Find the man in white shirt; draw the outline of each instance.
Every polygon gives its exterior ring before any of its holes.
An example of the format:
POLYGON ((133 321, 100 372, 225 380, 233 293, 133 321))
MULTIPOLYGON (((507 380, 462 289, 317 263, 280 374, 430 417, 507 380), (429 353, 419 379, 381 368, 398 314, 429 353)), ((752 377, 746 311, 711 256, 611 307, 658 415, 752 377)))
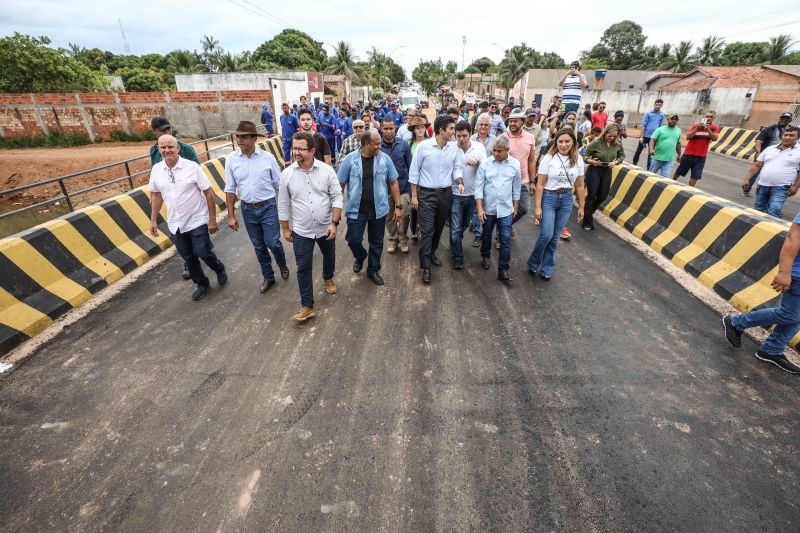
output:
POLYGON ((474 183, 479 165, 486 159, 486 150, 480 142, 471 142, 469 122, 464 121, 456 123, 455 134, 458 148, 463 152, 462 182, 463 186, 462 192, 457 185, 453 187, 453 200, 450 218, 450 239, 453 268, 457 270, 463 269, 463 235, 475 211, 475 196, 474 183))
POLYGON ((158 237, 158 218, 162 205, 166 204, 167 212, 167 222, 169 229, 174 235, 176 249, 188 266, 191 279, 198 286, 192 295, 194 301, 202 299, 210 289, 210 283, 203 271, 200 258, 217 274, 218 285, 222 286, 227 282, 228 278, 224 265, 211 250, 210 234, 218 231, 216 219, 216 207, 210 182, 197 163, 179 157, 178 141, 172 135, 162 135, 158 141, 158 149, 164 159, 152 167, 148 188, 150 192, 151 210, 151 235, 158 237))
POLYGON ((742 184, 743 188, 748 185, 752 176, 759 173, 756 195, 754 205, 755 209, 780 218, 782 217, 782 210, 787 198, 796 194, 800 188, 800 147, 798 143, 798 135, 800 131, 798 127, 791 126, 785 129, 779 144, 767 148, 759 154, 756 161, 749 171, 742 184))

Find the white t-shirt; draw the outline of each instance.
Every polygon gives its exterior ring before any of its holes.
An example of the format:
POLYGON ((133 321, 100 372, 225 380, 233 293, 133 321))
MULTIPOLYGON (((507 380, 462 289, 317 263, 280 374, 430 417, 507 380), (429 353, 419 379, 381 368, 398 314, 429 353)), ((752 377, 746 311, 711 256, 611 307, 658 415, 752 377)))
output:
POLYGON ((793 185, 797 178, 800 167, 800 146, 796 144, 791 148, 781 150, 778 145, 770 146, 762 151, 757 160, 763 162, 763 166, 759 175, 758 181, 758 185, 767 186, 788 186, 793 185))
POLYGON ((547 175, 547 180, 544 188, 547 190, 555 190, 565 188, 572 188, 578 177, 584 175, 584 161, 579 155, 574 166, 570 163, 569 157, 557 153, 554 155, 547 154, 540 161, 538 173, 547 175))
POLYGON ((590 134, 592 126, 592 122, 590 120, 586 120, 580 125, 579 130, 579 132, 586 136, 590 134))
POLYGON ((175 235, 178 231, 185 233, 209 222, 209 212, 205 196, 203 192, 211 187, 211 183, 198 164, 180 157, 178 162, 172 170, 174 181, 170 178, 166 162, 162 161, 152 167, 148 188, 150 192, 160 192, 167 209, 167 222, 170 231, 175 235))

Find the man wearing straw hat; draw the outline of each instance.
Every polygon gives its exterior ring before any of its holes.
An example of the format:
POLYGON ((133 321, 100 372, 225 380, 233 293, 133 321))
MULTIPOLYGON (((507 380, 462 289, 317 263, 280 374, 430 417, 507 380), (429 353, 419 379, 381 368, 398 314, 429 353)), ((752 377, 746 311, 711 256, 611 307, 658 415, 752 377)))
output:
POLYGON ((235 201, 239 198, 245 226, 261 268, 262 278, 260 292, 265 294, 275 283, 275 274, 271 264, 270 251, 274 257, 284 280, 290 277, 285 255, 280 239, 280 228, 276 200, 280 185, 281 172, 276 157, 256 145, 258 134, 255 123, 248 121, 240 121, 236 131, 229 132, 234 135, 239 149, 230 154, 225 160, 225 188, 228 217, 228 226, 236 232, 240 228, 235 215, 235 201))

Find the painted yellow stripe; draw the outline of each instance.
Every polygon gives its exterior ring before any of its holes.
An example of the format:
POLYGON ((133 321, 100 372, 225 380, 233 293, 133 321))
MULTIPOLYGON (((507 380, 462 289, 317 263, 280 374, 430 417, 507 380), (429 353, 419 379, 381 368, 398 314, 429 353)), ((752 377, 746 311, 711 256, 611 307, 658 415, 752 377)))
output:
POLYGON ((727 146, 723 153, 727 155, 731 154, 739 147, 743 144, 747 134, 746 131, 739 128, 736 134, 741 133, 741 137, 732 143, 727 146))
MULTIPOLYGON (((204 165, 202 168, 204 173, 206 174, 211 184, 213 192, 217 198, 224 202, 226 197, 225 193, 219 186, 216 182, 211 173, 204 165)), ((223 178, 224 181, 224 165, 218 160, 216 159, 209 162, 210 165, 213 165, 223 178)), ((217 207, 218 211, 220 209, 217 207)))
POLYGON ((90 206, 83 209, 86 215, 90 217, 111 242, 121 251, 130 257, 140 266, 149 259, 149 255, 140 247, 135 242, 131 241, 105 210, 97 206, 90 206))
POLYGON ((766 274, 757 282, 744 288, 732 296, 729 301, 734 307, 743 312, 749 311, 775 298, 779 294, 769 285, 779 270, 777 265, 766 274))
POLYGON ((637 213, 647 195, 655 184, 660 180, 652 176, 648 176, 631 202, 629 206, 617 219, 616 223, 622 227, 630 217, 637 213))
POLYGON ((691 197, 684 205, 669 225, 650 245, 655 251, 660 253, 664 246, 676 238, 703 205, 712 199, 709 197, 697 195, 691 197))
POLYGON ((721 259, 698 276, 698 281, 711 288, 724 278, 736 272, 756 253, 780 232, 775 226, 761 222, 752 227, 721 259))
POLYGON ((68 277, 48 261, 44 256, 25 240, 17 238, 0 243, 0 252, 4 255, 38 284, 45 289, 75 307, 87 300, 91 295, 86 289, 68 277))
POLYGON ((48 221, 42 225, 57 239, 86 267, 104 279, 110 284, 123 277, 124 273, 110 261, 104 257, 70 224, 63 220, 48 221))
POLYGON ((637 171, 630 171, 622 178, 623 180, 615 194, 607 204, 605 210, 604 208, 603 213, 609 216, 613 211, 621 202, 624 198, 633 182, 635 177, 640 173, 637 171))
MULTIPOLYGON (((165 220, 167 219, 167 214, 166 205, 164 202, 159 212, 160 216, 165 220)), ((142 189, 147 195, 149 199, 150 197, 150 192, 146 185, 142 187, 142 189)))
POLYGON ((18 300, 10 293, 0 287, 0 323, 1 323, 15 330, 20 331, 31 337, 51 324, 52 320, 46 315, 18 300))
POLYGON ((170 238, 159 231, 159 237, 153 237, 150 233, 150 219, 144 213, 137 203, 129 195, 121 195, 114 198, 117 202, 125 211, 139 229, 141 233, 158 245, 163 250, 170 246, 171 242, 170 238))
POLYGON ((640 238, 656 223, 661 216, 668 205, 683 188, 682 186, 674 185, 670 185, 663 189, 659 197, 646 217, 634 228, 632 233, 635 237, 640 238))
POLYGON ((722 127, 719 132, 718 139, 719 140, 713 141, 710 145, 710 150, 717 152, 720 145, 720 140, 730 128, 731 127, 722 127))
POLYGON ((709 248, 712 243, 720 236, 741 213, 739 209, 726 207, 719 210, 697 235, 695 239, 672 258, 671 262, 683 270, 685 265, 697 257, 709 248))

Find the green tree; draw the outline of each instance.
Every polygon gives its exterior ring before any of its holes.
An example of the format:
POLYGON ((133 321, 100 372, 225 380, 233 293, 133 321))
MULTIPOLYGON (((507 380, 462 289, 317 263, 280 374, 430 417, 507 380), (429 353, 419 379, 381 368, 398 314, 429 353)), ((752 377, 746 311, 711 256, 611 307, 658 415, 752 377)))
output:
POLYGON ((507 98, 511 89, 522 76, 529 70, 538 66, 541 62, 541 54, 529 47, 524 43, 506 50, 503 58, 500 62, 497 67, 500 85, 507 90, 507 98))
POLYGON ((134 68, 136 69, 125 68, 120 70, 117 74, 121 75, 124 84, 127 91, 134 92, 155 92, 168 90, 168 86, 165 84, 161 74, 155 70, 134 68))
POLYGON ((166 71, 173 73, 178 73, 189 74, 199 72, 203 72, 208 69, 200 56, 193 52, 185 50, 175 50, 167 54, 166 58, 166 71))
POLYGON ((357 74, 355 70, 357 58, 354 54, 350 42, 340 41, 336 45, 334 55, 329 59, 328 66, 326 70, 329 74, 335 74, 342 75, 351 80, 356 78, 357 74))
POLYGON ((696 65, 693 59, 692 52, 693 43, 690 41, 681 41, 679 44, 673 47, 673 53, 658 65, 658 68, 672 70, 672 72, 676 72, 681 73, 686 72, 696 65))
POLYGON ((538 68, 550 69, 557 68, 563 68, 567 66, 563 58, 559 55, 553 52, 547 52, 542 54, 541 55, 537 67, 538 68))
POLYGON ((202 56, 207 69, 210 71, 216 71, 218 66, 217 62, 219 57, 224 51, 219 45, 219 41, 213 38, 213 36, 204 35, 201 44, 203 51, 202 56))
POLYGON ((402 66, 390 59, 390 64, 389 77, 393 85, 401 82, 406 79, 406 74, 402 66))
POLYGON ((253 59, 257 61, 266 61, 278 65, 287 70, 304 70, 319 71, 323 70, 327 59, 327 55, 321 42, 313 40, 310 36, 300 31, 292 29, 285 29, 270 40, 265 42, 256 49, 253 54, 253 59))
POLYGON ((794 51, 785 56, 782 60, 782 64, 795 65, 800 65, 800 51, 794 51))
POLYGON ((624 20, 610 26, 605 31, 599 42, 588 54, 587 58, 607 61, 610 67, 616 69, 626 69, 642 55, 642 51, 647 37, 643 34, 641 25, 629 20, 624 20))
POLYGON ((431 93, 435 91, 437 87, 443 84, 447 77, 447 75, 440 59, 435 61, 421 61, 418 65, 412 72, 412 78, 419 83, 426 93, 431 93))
POLYGON ((769 44, 766 42, 734 42, 728 44, 722 51, 720 55, 720 64, 727 66, 750 66, 759 64, 764 48, 769 44))
POLYGON ((721 37, 715 36, 710 36, 705 38, 697 49, 693 61, 699 65, 718 65, 720 62, 720 58, 725 46, 725 41, 721 37))
POLYGON ((797 41, 792 41, 791 35, 783 34, 775 37, 771 37, 769 42, 763 50, 762 55, 762 62, 765 64, 780 64, 791 48, 797 41))
POLYGON ((68 54, 66 50, 56 50, 47 46, 51 41, 47 36, 33 37, 15 32, 14 35, 0 39, 0 92, 46 92, 99 91, 108 88, 108 82, 98 73, 91 70, 87 66, 68 54))
POLYGON ((471 74, 482 73, 482 72, 479 68, 474 65, 470 64, 463 72, 465 74, 471 74))
POLYGON ((390 62, 393 61, 387 55, 381 52, 374 46, 367 52, 371 78, 372 82, 385 90, 391 86, 391 80, 389 76, 391 68, 390 62))
POLYGON ((486 57, 482 57, 472 62, 465 70, 465 72, 473 72, 488 73, 489 69, 497 65, 490 58, 486 57), (469 70, 472 66, 475 70, 469 70))

